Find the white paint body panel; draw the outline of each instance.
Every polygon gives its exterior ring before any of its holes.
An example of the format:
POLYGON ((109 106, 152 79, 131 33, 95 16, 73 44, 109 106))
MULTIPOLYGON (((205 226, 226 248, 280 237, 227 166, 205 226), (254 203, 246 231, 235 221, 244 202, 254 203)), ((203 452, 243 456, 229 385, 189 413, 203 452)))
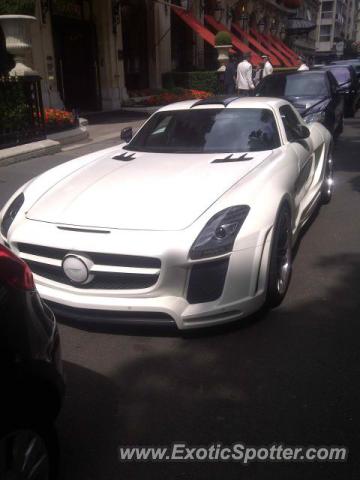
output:
MULTIPOLYGON (((39 292, 45 299, 67 307, 84 310, 89 309, 124 312, 152 312, 168 314, 180 329, 218 324, 248 315, 260 308, 265 298, 270 249, 274 222, 281 203, 286 200, 291 208, 294 240, 302 226, 309 217, 319 197, 324 178, 325 164, 332 139, 328 131, 320 124, 310 124, 310 138, 300 144, 288 143, 278 108, 288 103, 279 99, 248 98, 234 101, 227 108, 257 107, 271 109, 275 116, 282 145, 274 151, 251 152, 252 161, 212 164, 212 160, 226 154, 172 154, 136 153, 136 161, 122 162, 112 158, 125 151, 121 145, 76 159, 46 172, 23 187, 25 201, 10 228, 6 241, 14 251, 22 256, 19 244, 23 243, 65 250, 69 253, 96 253, 149 257, 161 260, 160 274, 155 284, 143 289, 83 289, 34 275, 39 292), (194 304, 187 303, 187 290, 192 265, 197 262, 210 262, 215 258, 193 261, 189 259, 190 247, 213 214, 233 205, 249 205, 250 211, 235 241, 232 252, 228 253, 229 263, 222 295, 216 301, 194 304), (307 172, 299 189, 300 172, 307 172)), ((161 110, 187 109, 193 105, 193 100, 165 107, 161 110)), ((110 266, 115 271, 126 273, 146 273, 126 266, 119 269, 110 266)), ((57 266, 61 260, 50 259, 48 263, 57 266)), ((3 208, 2 216, 18 193, 3 208)), ((101 266, 94 266, 95 271, 103 271, 101 266)), ((149 274, 159 271, 154 267, 149 274)))

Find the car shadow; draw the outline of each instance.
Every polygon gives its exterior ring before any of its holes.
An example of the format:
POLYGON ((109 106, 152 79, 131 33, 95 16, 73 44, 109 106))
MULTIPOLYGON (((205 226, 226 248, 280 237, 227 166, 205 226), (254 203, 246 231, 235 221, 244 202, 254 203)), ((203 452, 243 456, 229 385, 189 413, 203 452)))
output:
POLYGON ((181 463, 141 462, 120 463, 117 459, 117 446, 168 445, 178 441, 192 445, 231 444, 239 442, 248 445, 270 445, 274 443, 293 445, 345 445, 354 453, 358 447, 359 402, 360 392, 357 366, 360 362, 358 340, 360 333, 358 287, 360 280, 360 254, 340 254, 321 257, 314 266, 320 275, 330 279, 335 271, 337 281, 325 282, 322 296, 308 295, 298 301, 285 301, 281 307, 266 314, 255 328, 236 328, 220 334, 173 340, 165 347, 154 340, 147 342, 147 349, 122 362, 120 349, 118 367, 113 369, 108 378, 73 364, 64 364, 68 380, 67 404, 58 423, 63 452, 62 480, 78 478, 104 480, 120 478, 143 479, 215 479, 244 480, 259 479, 350 478, 360 463, 355 453, 344 463, 278 463, 254 463, 245 468, 240 464, 232 463, 185 462, 181 463))

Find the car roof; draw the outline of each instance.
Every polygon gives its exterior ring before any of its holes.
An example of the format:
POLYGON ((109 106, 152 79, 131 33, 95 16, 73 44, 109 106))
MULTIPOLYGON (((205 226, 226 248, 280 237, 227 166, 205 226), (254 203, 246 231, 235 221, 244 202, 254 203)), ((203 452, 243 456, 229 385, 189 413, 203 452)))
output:
POLYGON ((356 58, 357 59, 354 59, 338 60, 330 62, 330 65, 345 65, 360 64, 360 59, 356 58))
POLYGON ((201 102, 198 100, 188 100, 167 105, 159 109, 158 112, 163 111, 186 110, 194 109, 195 110, 203 109, 224 108, 267 108, 269 109, 278 108, 283 105, 289 103, 285 100, 272 97, 228 97, 224 96, 220 97, 214 97, 206 99, 206 102, 201 102))
POLYGON ((308 75, 321 74, 325 74, 325 71, 324 73, 320 70, 309 70, 301 71, 295 70, 297 71, 283 72, 277 72, 264 78, 264 80, 269 79, 273 79, 276 77, 282 77, 296 75, 308 75))
POLYGON ((353 69, 353 66, 350 64, 330 64, 326 65, 317 65, 313 67, 311 67, 315 70, 319 69, 324 70, 329 69, 344 68, 353 69))

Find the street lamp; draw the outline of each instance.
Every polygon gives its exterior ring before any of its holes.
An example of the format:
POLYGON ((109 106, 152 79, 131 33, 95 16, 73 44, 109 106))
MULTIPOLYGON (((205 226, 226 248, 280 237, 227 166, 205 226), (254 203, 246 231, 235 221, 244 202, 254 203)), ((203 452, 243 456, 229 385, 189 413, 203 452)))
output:
POLYGON ((258 29, 260 33, 263 33, 265 29, 265 22, 263 18, 261 19, 260 19, 257 25, 258 29))
POLYGON ((270 31, 272 35, 276 35, 275 34, 277 30, 277 27, 276 22, 274 19, 270 28, 270 31))
POLYGON ((249 18, 249 17, 245 10, 245 6, 243 6, 242 9, 242 11, 239 17, 240 24, 242 29, 245 30, 247 27, 248 22, 249 18))
POLYGON ((286 35, 286 30, 284 25, 282 25, 280 32, 280 37, 283 41, 285 39, 286 35))

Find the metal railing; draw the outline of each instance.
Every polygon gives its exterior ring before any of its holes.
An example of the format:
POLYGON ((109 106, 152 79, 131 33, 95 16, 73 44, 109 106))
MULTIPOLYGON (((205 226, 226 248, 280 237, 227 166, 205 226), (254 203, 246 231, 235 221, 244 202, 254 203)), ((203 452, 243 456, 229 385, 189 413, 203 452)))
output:
POLYGON ((5 148, 44 139, 45 134, 44 111, 42 101, 40 81, 39 77, 0 77, 0 148, 5 148))

